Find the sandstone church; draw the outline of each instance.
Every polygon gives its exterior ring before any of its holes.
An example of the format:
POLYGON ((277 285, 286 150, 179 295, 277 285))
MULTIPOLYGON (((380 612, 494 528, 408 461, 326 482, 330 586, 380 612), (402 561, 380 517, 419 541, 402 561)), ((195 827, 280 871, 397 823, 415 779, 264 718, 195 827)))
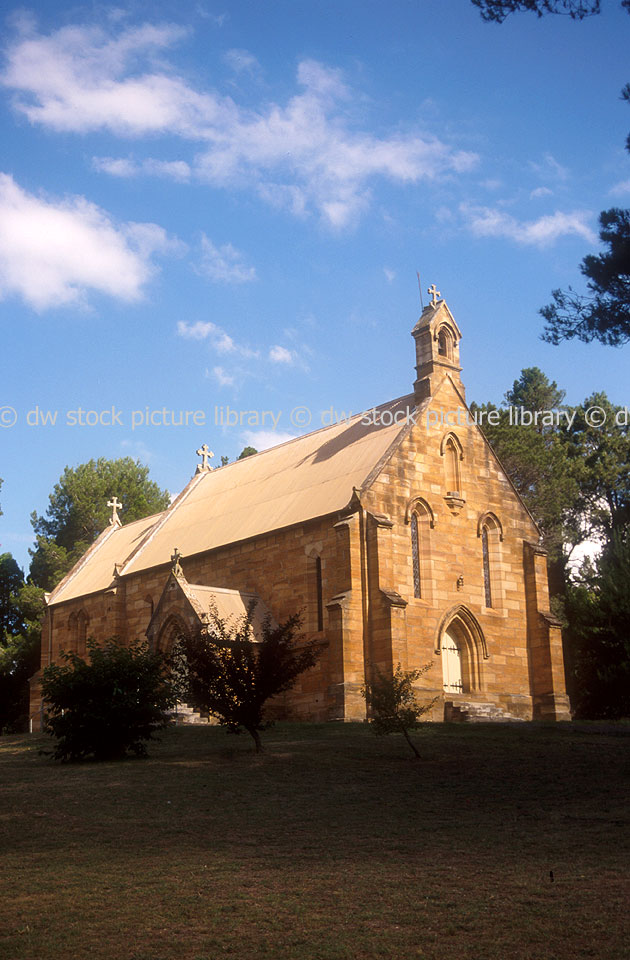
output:
MULTIPOLYGON (((168 650, 176 637, 209 624, 214 609, 221 617, 242 616, 255 599, 254 629, 267 614, 279 622, 301 611, 304 639, 322 639, 322 658, 275 707, 276 716, 319 721, 364 719, 366 709, 360 688, 375 670, 414 669, 432 663, 419 682, 418 699, 433 700, 432 719, 500 718, 569 719, 559 625, 549 610, 547 563, 535 523, 467 409, 459 359, 460 329, 433 286, 433 299, 414 328, 417 376, 411 394, 234 463, 210 469, 204 444, 196 474, 164 513, 124 525, 118 517, 114 497, 112 522, 48 598, 42 636, 42 668, 57 660, 61 651, 84 651, 87 637, 100 641, 115 635, 126 642, 147 637, 153 649, 168 650)), ((40 673, 31 680, 31 719, 33 730, 41 727, 40 673)))

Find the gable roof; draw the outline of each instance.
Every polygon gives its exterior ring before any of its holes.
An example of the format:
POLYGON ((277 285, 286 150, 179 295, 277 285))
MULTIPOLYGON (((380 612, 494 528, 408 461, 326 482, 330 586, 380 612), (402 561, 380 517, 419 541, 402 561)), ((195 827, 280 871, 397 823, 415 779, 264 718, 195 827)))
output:
POLYGON ((164 514, 160 513, 122 526, 118 523, 107 527, 77 563, 47 597, 47 605, 51 605, 99 591, 115 584, 115 567, 119 568, 127 557, 133 552, 149 531, 164 514))
POLYGON ((157 641, 162 629, 174 613, 181 613, 181 604, 182 598, 192 612, 198 626, 207 626, 211 628, 217 618, 223 621, 228 629, 233 629, 248 617, 251 625, 251 634, 258 642, 263 636, 263 627, 266 621, 274 628, 278 625, 258 594, 231 589, 193 584, 189 584, 184 575, 171 573, 166 583, 146 631, 146 636, 151 640, 157 641))
POLYGON ((178 547, 184 558, 345 509, 349 504, 355 487, 360 488, 402 433, 408 429, 407 411, 415 409, 414 395, 408 395, 342 421, 217 469, 198 473, 164 513, 104 533, 49 597, 49 606, 105 589, 112 584, 114 563, 122 576, 169 563, 174 547, 178 547))

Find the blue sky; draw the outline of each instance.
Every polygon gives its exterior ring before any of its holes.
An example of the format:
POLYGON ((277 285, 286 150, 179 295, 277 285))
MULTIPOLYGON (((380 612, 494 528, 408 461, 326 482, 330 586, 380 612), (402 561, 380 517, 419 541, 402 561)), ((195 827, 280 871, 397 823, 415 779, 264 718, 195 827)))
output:
POLYGON ((609 0, 602 15, 577 24, 563 17, 514 16, 502 25, 485 24, 469 0, 416 0, 412 2, 227 2, 81 5, 41 2, 4 16, 0 81, 0 317, 3 333, 0 405, 1 547, 27 566, 31 510, 42 512, 63 468, 100 456, 141 458, 159 484, 176 493, 194 472, 200 443, 234 459, 245 444, 263 446, 320 426, 330 412, 356 412, 409 392, 414 378, 412 329, 420 310, 417 282, 437 285, 462 329, 461 355, 468 399, 499 401, 523 368, 537 364, 577 402, 601 389, 616 403, 629 404, 627 350, 577 344, 552 347, 541 342, 539 308, 549 302, 551 289, 582 284, 577 264, 597 247, 597 215, 604 208, 630 205, 630 156, 624 149, 630 114, 619 93, 629 78, 630 17, 609 0), (39 424, 36 410, 58 414, 54 423, 39 424), (226 426, 228 406, 243 422, 226 426))

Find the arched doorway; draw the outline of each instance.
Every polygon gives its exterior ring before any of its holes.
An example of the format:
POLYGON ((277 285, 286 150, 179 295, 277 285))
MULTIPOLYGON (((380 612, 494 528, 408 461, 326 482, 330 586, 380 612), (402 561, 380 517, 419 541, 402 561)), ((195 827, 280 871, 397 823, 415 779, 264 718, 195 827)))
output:
POLYGON ((440 654, 442 662, 443 685, 444 693, 452 695, 479 692, 482 688, 482 663, 488 656, 485 639, 480 626, 473 614, 465 606, 457 606, 449 611, 440 624, 436 646, 436 652, 440 654))
POLYGON ((459 693, 463 692, 462 670, 462 655, 461 650, 454 635, 450 631, 445 631, 442 638, 441 652, 442 658, 443 686, 445 693, 459 693))
POLYGON ((171 614, 167 619, 160 630, 157 642, 157 651, 164 653, 169 654, 174 644, 180 639, 189 635, 189 629, 183 619, 177 615, 171 614))

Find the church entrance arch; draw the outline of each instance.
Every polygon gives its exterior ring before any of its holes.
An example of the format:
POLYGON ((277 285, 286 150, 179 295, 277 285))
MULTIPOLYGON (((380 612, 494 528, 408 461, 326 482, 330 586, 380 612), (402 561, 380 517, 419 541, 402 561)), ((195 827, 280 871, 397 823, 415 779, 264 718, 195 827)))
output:
POLYGON ((170 653, 174 644, 180 639, 189 636, 189 629, 183 618, 175 614, 171 614, 166 620, 159 631, 157 643, 157 651, 164 653, 170 653))
POLYGON ((462 670, 462 655, 461 650, 454 635, 445 630, 443 635, 441 648, 443 680, 444 693, 459 693, 463 692, 462 670))
POLYGON ((441 656, 444 694, 451 694, 479 692, 482 688, 482 663, 488 656, 485 638, 478 622, 471 612, 464 606, 458 606, 450 610, 442 620, 438 632, 436 651, 441 656))

